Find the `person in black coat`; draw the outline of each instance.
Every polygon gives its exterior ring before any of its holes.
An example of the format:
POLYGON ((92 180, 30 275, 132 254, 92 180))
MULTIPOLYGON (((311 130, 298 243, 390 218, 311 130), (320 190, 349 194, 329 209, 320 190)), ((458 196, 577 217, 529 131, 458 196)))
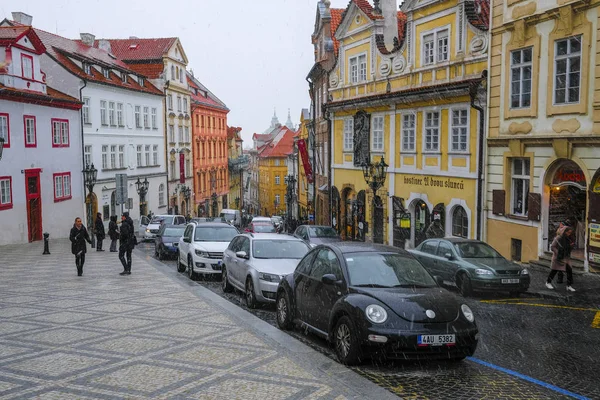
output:
POLYGON ((135 241, 133 222, 126 211, 122 216, 122 223, 119 232, 120 247, 119 248, 119 258, 125 270, 119 274, 121 275, 131 275, 131 267, 132 263, 131 258, 133 247, 134 249, 135 241))
POLYGON ((91 240, 86 228, 83 226, 81 218, 77 217, 71 230, 69 238, 72 243, 72 252, 76 257, 76 264, 78 276, 82 276, 83 271, 83 267, 85 260, 85 255, 87 251, 86 241, 91 244, 91 240))
POLYGON ((108 234, 110 239, 111 239, 110 251, 113 252, 117 252, 117 241, 119 238, 119 229, 117 223, 117 217, 118 216, 114 215, 110 217, 110 218, 108 234))
POLYGON ((96 236, 97 241, 97 245, 96 247, 97 251, 104 251, 102 248, 102 243, 106 235, 101 213, 97 213, 97 217, 95 221, 95 226, 94 228, 96 236))

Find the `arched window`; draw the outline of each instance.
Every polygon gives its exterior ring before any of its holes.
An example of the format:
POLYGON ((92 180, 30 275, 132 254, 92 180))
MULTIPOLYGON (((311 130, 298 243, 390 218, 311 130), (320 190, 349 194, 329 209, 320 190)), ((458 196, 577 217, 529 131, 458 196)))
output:
POLYGON ((452 217, 452 235, 454 236, 468 238, 468 217, 466 212, 463 207, 457 206, 454 210, 452 217))
POLYGON ((179 79, 180 74, 179 67, 176 67, 176 79, 179 79))
POLYGON ((174 80, 175 78, 175 66, 173 65, 171 65, 171 80, 174 80))
POLYGON ((159 186, 158 192, 159 202, 159 206, 164 206, 165 204, 165 190, 164 184, 161 183, 159 186))

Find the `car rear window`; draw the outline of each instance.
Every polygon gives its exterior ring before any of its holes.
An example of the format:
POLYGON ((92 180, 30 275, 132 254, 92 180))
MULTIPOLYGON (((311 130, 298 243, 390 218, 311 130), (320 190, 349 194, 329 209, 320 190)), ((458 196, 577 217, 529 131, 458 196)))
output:
POLYGON ((301 259, 309 250, 308 246, 301 241, 297 240, 254 240, 253 245, 253 254, 254 258, 265 259, 301 259))
POLYGON ((274 233, 276 232, 275 227, 271 224, 253 224, 253 228, 254 232, 259 233, 274 233))
POLYGON ((178 237, 183 235, 185 228, 186 227, 181 227, 183 228, 166 228, 163 234, 163 236, 172 237, 178 237))
POLYGON ((197 227, 195 231, 194 241, 201 242, 229 242, 238 234, 238 230, 233 227, 229 226, 222 227, 197 227))
POLYGON ((167 224, 173 224, 174 218, 174 216, 160 216, 158 217, 156 216, 152 219, 151 224, 157 224, 161 223, 161 221, 167 224))

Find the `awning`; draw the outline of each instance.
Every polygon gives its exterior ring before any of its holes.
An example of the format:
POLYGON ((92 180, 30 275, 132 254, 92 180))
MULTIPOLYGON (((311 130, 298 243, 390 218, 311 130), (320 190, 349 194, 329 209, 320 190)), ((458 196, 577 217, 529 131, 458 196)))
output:
POLYGON ((319 191, 323 191, 323 192, 327 191, 328 187, 328 185, 326 184, 323 185, 318 188, 319 191))

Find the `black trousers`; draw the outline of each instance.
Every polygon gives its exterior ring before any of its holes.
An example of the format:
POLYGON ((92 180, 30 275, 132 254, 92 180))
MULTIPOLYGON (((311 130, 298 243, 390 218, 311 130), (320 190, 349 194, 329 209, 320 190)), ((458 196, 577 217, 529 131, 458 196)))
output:
MULTIPOLYGON (((566 264, 567 285, 570 286, 573 284, 573 275, 572 268, 570 264, 566 264)), ((551 270, 547 280, 548 283, 551 283, 557 273, 562 272, 555 270, 551 270)))
POLYGON ((131 272, 131 266, 132 262, 131 259, 132 253, 132 249, 128 246, 121 245, 119 249, 119 258, 124 268, 124 272, 131 272))
POLYGON ((85 262, 85 254, 86 253, 82 252, 76 255, 76 264, 78 275, 79 276, 81 276, 83 271, 83 266, 85 262))
POLYGON ((102 249, 102 245, 103 239, 99 239, 97 238, 96 250, 99 251, 103 250, 102 249))
POLYGON ((116 252, 117 250, 117 239, 111 239, 110 251, 113 252, 113 251, 116 252))

